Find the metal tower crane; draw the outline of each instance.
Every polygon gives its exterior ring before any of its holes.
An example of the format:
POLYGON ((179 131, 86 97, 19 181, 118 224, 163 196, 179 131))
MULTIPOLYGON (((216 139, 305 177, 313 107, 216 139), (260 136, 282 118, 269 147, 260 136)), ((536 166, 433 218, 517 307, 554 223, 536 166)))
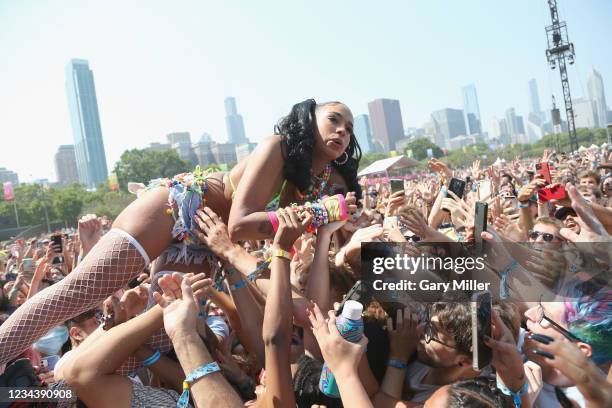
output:
POLYGON ((546 54, 549 65, 553 70, 558 66, 559 68, 564 98, 568 127, 568 131, 571 150, 576 151, 578 147, 570 88, 567 71, 566 62, 572 65, 575 59, 574 45, 569 41, 566 22, 559 22, 557 6, 557 0, 548 0, 548 4, 550 9, 552 24, 546 28, 548 47, 546 54))

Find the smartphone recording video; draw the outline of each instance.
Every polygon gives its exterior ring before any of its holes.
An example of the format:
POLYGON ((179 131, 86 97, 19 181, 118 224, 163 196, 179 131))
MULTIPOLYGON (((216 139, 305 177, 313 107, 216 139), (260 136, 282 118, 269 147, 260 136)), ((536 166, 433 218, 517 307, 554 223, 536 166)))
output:
MULTIPOLYGON (((63 251, 62 237, 60 234, 56 234, 51 236, 50 240, 52 244, 56 249, 57 253, 62 253, 63 251)), ((53 259, 52 264, 59 264, 63 263, 63 260, 61 256, 57 256, 53 259)))
POLYGON ((548 163, 537 163, 536 166, 536 172, 542 176, 546 182, 547 186, 548 185, 552 184, 552 180, 550 172, 550 168, 548 163))
POLYGON ((463 198, 463 196, 465 189, 466 185, 466 181, 460 179, 452 178, 449 183, 449 185, 448 190, 453 192, 459 199, 463 198))
POLYGON ((400 191, 404 191, 404 180, 400 179, 391 179, 390 182, 391 189, 391 193, 395 193, 400 191))
POLYGON ((484 248, 484 242, 481 236, 481 233, 487 231, 487 226, 488 204, 484 202, 477 202, 475 209, 474 227, 475 247, 477 253, 479 254, 483 252, 484 248))
POLYGON ((492 305, 491 294, 488 292, 473 293, 471 305, 472 321, 472 355, 473 369, 477 371, 481 370, 490 363, 492 356, 492 351, 484 342, 484 336, 491 337, 491 321, 492 305))

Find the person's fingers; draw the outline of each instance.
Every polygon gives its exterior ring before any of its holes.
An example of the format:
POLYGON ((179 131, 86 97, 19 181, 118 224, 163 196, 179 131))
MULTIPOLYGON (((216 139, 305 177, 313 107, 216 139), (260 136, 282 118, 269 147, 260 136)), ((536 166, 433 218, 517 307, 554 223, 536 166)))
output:
POLYGON ((307 312, 307 316, 311 324, 313 331, 317 323, 317 319, 313 311, 314 310, 308 309, 307 312))
POLYGON ((452 198, 453 199, 457 201, 460 201, 461 200, 453 191, 449 190, 447 190, 447 192, 452 198))
POLYGON ((278 221, 279 221, 279 229, 287 225, 287 220, 286 222, 285 215, 286 213, 284 209, 283 208, 279 208, 276 213, 278 221))
POLYGON ((533 384, 537 386, 543 386, 542 370, 541 366, 531 361, 528 361, 524 363, 525 371, 527 373, 528 373, 532 380, 533 384))
POLYGON ((567 185, 567 191, 572 203, 572 207, 580 218, 593 231, 600 235, 607 235, 607 231, 598 218, 594 214, 592 209, 582 195, 578 193, 577 189, 569 183, 567 185))
POLYGON ((387 319, 386 326, 387 332, 390 333, 394 331, 392 319, 393 318, 389 317, 387 319))
POLYGON ((208 233, 208 232, 212 227, 213 226, 212 222, 207 214, 202 209, 198 209, 200 210, 197 210, 196 215, 194 218, 197 224, 203 232, 208 233))
POLYGON ((170 275, 165 275, 158 279, 158 284, 162 290, 163 294, 166 296, 170 297, 172 299, 180 299, 180 295, 178 296, 174 293, 174 288, 176 284, 170 275))
POLYGON ((508 332, 509 334, 509 330, 500 317, 497 310, 493 309, 491 315, 492 330, 496 331, 491 333, 495 339, 503 339, 508 332))
POLYGON ((183 280, 187 280, 188 285, 190 277, 187 273, 184 277, 181 273, 177 272, 175 272, 171 275, 172 281, 171 290, 172 290, 176 299, 181 299, 182 295, 181 294, 181 285, 183 281, 183 280))
POLYGON ((194 302, 194 296, 192 288, 189 283, 188 280, 183 280, 181 284, 181 288, 183 301, 192 302, 194 302))
POLYGON ((222 221, 218 215, 210 208, 208 207, 204 207, 203 210, 208 216, 215 224, 222 221))
MULTIPOLYGON (((306 228, 312 221, 314 217, 313 216, 309 211, 301 222, 301 224, 302 228, 306 228)), ((311 242, 306 244, 309 245, 314 241, 310 241, 311 242)))
POLYGON ((326 320, 317 305, 315 303, 311 314, 314 318, 314 320, 311 320, 313 333, 320 345, 326 335, 329 335, 329 328, 326 320))
POLYGON ((103 305, 103 309, 104 315, 108 315, 112 313, 113 311, 113 305, 112 300, 113 296, 111 295, 104 300, 103 305))
POLYGON ((198 279, 197 279, 190 284, 194 293, 195 293, 197 297, 198 295, 206 291, 204 290, 210 287, 212 283, 212 279, 204 279, 205 275, 206 274, 199 274, 204 276, 198 279))
POLYGON ((318 327, 321 323, 325 321, 325 319, 320 309, 317 304, 313 302, 312 305, 311 314, 314 321, 313 324, 313 328, 318 327))
POLYGON ((334 312, 330 310, 329 312, 328 310, 328 316, 327 325, 329 332, 330 335, 333 336, 341 337, 338 329, 336 325, 336 317, 334 312))
POLYGON ((168 304, 165 298, 158 292, 153 292, 153 297, 155 301, 160 307, 164 308, 168 306, 168 304))
POLYGON ((404 314, 402 309, 398 309, 396 312, 396 331, 400 332, 404 326, 404 319, 406 315, 404 314))
POLYGON ((295 229, 299 228, 299 227, 301 223, 296 212, 292 211, 291 210, 288 214, 291 225, 291 227, 295 229))
POLYGON ((494 241, 494 237, 491 233, 487 232, 482 232, 481 234, 481 238, 487 241, 492 242, 494 241))

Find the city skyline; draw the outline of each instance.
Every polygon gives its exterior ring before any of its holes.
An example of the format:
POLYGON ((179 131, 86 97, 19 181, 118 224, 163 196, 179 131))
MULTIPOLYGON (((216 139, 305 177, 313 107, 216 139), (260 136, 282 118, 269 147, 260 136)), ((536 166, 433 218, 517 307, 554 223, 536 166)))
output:
MULTIPOLYGON (((423 127, 435 110, 463 107, 461 88, 473 82, 477 90, 482 129, 488 131, 492 117, 503 117, 510 106, 527 121, 530 106, 527 82, 531 77, 537 80, 542 111, 549 111, 552 92, 562 101, 558 72, 549 70, 544 54, 546 46, 545 27, 551 21, 545 1, 502 1, 494 7, 484 0, 457 3, 440 1, 420 2, 390 2, 383 7, 363 3, 360 7, 332 4, 243 3, 239 6, 182 1, 168 8, 161 2, 146 2, 147 13, 140 15, 145 3, 107 2, 103 5, 74 3, 60 13, 51 3, 3 2, 0 6, 0 55, 5 61, 0 79, 0 133, 11 142, 11 154, 0 161, 0 166, 16 171, 22 180, 53 177, 53 156, 59 145, 72 143, 69 116, 66 108, 62 69, 69 59, 82 56, 93 66, 109 170, 126 149, 147 147, 151 142, 163 142, 167 133, 188 130, 196 139, 206 131, 219 143, 226 141, 224 99, 230 96, 237 98, 251 141, 256 142, 271 134, 275 122, 290 111, 292 104, 313 96, 319 101, 342 100, 356 116, 368 113, 367 103, 377 98, 399 99, 404 127, 423 127), (321 14, 340 16, 352 29, 347 31, 326 23, 321 14), (183 21, 168 30, 158 30, 169 21, 183 21), (520 25, 501 27, 498 21, 521 21, 520 25), (298 13, 302 19, 288 18, 298 13), (369 30, 357 29, 365 23, 369 30), (36 34, 27 28, 37 26, 36 34), (18 160, 26 155, 33 160, 18 160)), ((582 2, 560 1, 560 18, 566 21, 577 52, 576 64, 568 69, 574 98, 588 97, 586 77, 593 66, 608 83, 604 95, 611 101, 612 59, 600 49, 612 32, 608 22, 612 16, 612 3, 601 0, 582 2)))

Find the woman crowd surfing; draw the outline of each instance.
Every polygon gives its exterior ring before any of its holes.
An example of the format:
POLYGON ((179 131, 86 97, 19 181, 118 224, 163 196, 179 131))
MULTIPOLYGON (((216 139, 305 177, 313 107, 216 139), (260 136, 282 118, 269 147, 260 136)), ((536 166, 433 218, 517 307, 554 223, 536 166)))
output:
POLYGON ((74 390, 80 404, 88 406, 279 406, 536 406, 609 406, 612 402, 612 388, 606 378, 612 358, 612 297, 605 267, 610 265, 612 218, 612 179, 608 146, 583 152, 546 152, 542 158, 520 159, 481 170, 479 161, 469 169, 451 169, 436 158, 429 162, 430 171, 418 180, 406 181, 402 192, 392 193, 385 181, 356 178, 361 152, 354 134, 352 112, 343 103, 306 101, 296 104, 249 156, 227 173, 192 172, 150 182, 108 227, 95 214, 80 218, 78 234, 66 237, 62 269, 50 280, 51 261, 57 254, 52 241, 38 251, 32 242, 13 242, 2 269, 3 301, 8 312, 0 328, 0 358, 6 382, 24 358, 32 364, 38 386, 74 390), (504 271, 492 320, 492 337, 485 339, 494 356, 483 371, 472 368, 469 301, 459 296, 401 309, 393 317, 376 302, 364 304, 365 335, 355 344, 340 336, 333 310, 360 277, 361 242, 473 242, 475 202, 488 202, 490 228, 479 237, 492 243, 532 243, 533 248, 497 250, 490 262, 491 271, 504 271), (323 363, 333 372, 339 388, 339 399, 327 395, 318 387, 323 363), (568 191, 563 199, 543 201, 544 191, 560 184, 568 191), (526 299, 524 285, 553 295, 538 303, 526 299), (458 198, 448 186, 452 178, 467 179, 466 194, 458 198), (553 169, 551 180, 544 180, 534 168, 544 162, 553 169), (24 259, 35 262, 34 276, 24 275, 24 259), (576 257, 567 260, 566 250, 571 244, 576 257), (396 224, 384 223, 386 217, 396 217, 396 224))

